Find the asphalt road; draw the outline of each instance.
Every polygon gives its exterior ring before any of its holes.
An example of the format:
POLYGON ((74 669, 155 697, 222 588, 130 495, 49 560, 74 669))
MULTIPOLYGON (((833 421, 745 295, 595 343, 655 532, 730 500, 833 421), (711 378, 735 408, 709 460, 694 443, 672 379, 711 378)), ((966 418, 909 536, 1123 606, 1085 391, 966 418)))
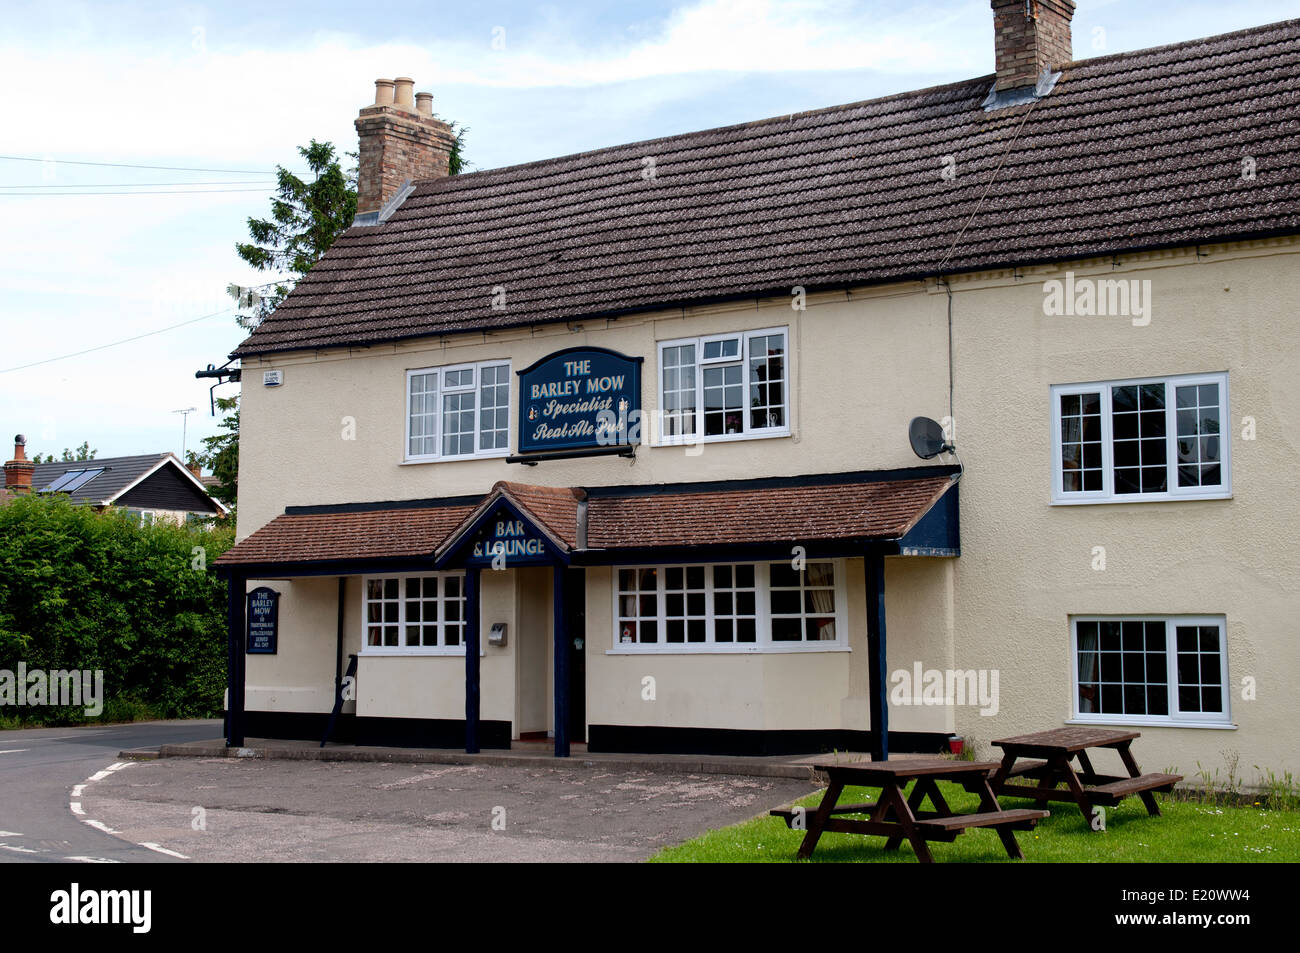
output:
MULTIPOLYGON (((71 805, 74 788, 117 761, 120 750, 210 738, 221 734, 221 721, 196 720, 69 728, 26 729, 0 732, 0 862, 33 863, 174 862, 178 859, 111 835, 86 823, 94 817, 74 815, 71 805)), ((138 763, 119 771, 138 771, 138 763)))

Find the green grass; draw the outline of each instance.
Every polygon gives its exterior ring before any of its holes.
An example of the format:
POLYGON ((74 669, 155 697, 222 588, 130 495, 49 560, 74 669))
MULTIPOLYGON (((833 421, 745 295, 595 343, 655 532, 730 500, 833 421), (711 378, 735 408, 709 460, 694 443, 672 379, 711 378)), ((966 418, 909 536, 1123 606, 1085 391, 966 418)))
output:
MULTIPOLYGON (((1151 818, 1136 796, 1105 812, 1105 831, 1091 831, 1073 803, 1052 802, 1048 807, 1053 813, 1032 831, 1019 831, 1015 834, 1028 862, 1085 863, 1110 862, 1300 862, 1300 813, 1253 807, 1232 807, 1177 800, 1157 795, 1163 817, 1151 818)), ((788 830, 782 819, 764 815, 737 825, 710 832, 678 846, 666 848, 650 859, 661 863, 725 862, 792 863, 804 832, 788 830)), ((917 863, 914 852, 906 840, 898 851, 884 851, 885 838, 852 834, 823 833, 811 862, 917 863)), ((960 834, 953 843, 929 842, 930 852, 937 863, 970 862, 1011 863, 993 829, 975 829, 960 834)), ((941 791, 953 811, 974 811, 979 800, 957 786, 940 781, 941 791)), ((874 802, 879 789, 845 788, 840 803, 874 802)), ((1035 807, 1033 801, 1005 796, 999 800, 1004 809, 1035 807)), ((807 806, 810 814, 822 797, 820 791, 795 803, 807 806)))

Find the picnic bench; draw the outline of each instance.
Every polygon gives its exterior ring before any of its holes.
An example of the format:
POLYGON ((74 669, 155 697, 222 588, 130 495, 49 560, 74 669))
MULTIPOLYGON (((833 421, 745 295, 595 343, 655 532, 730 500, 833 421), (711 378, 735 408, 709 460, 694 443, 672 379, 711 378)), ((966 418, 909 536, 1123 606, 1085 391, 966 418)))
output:
POLYGON ((1126 797, 1136 795, 1141 798, 1150 816, 1161 816, 1153 792, 1169 792, 1183 776, 1163 773, 1141 773, 1129 746, 1141 733, 1100 727, 1069 726, 1051 730, 996 740, 992 744, 1003 749, 1003 759, 990 781, 996 794, 1028 798, 1041 802, 1060 801, 1076 803, 1090 826, 1094 826, 1094 808, 1116 805, 1126 797), (1094 769, 1087 753, 1088 748, 1111 748, 1117 751, 1128 776, 1102 775, 1094 769), (1012 779, 1033 779, 1037 784, 1018 783, 1012 779), (1070 764, 1078 761, 1078 771, 1070 764))
POLYGON ((982 827, 995 829, 1010 858, 1024 859, 1014 835, 1015 830, 1031 830, 1049 811, 1033 809, 1002 810, 990 785, 990 774, 999 767, 996 762, 966 762, 932 758, 849 764, 815 764, 814 769, 828 776, 828 786, 818 807, 811 812, 801 807, 774 809, 768 813, 783 819, 789 828, 806 830, 797 854, 798 859, 810 858, 823 832, 843 832, 886 837, 885 850, 896 850, 906 838, 922 863, 934 862, 927 841, 951 842, 964 831, 982 827), (979 796, 979 809, 972 813, 953 812, 938 788, 938 781, 950 781, 979 796), (882 788, 879 798, 873 802, 840 805, 838 801, 846 785, 882 788), (909 797, 903 794, 907 783, 916 782, 909 797), (844 816, 868 814, 866 821, 844 816), (920 809, 928 798, 932 810, 920 809))

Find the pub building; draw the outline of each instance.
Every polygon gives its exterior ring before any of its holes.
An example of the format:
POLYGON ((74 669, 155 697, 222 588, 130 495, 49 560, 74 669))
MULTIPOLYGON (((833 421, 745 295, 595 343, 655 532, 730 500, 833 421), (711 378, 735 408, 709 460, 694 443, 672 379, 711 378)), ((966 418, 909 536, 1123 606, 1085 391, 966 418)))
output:
POLYGON ((557 757, 573 751, 765 754, 842 750, 927 752, 1075 723, 1141 726, 1145 760, 1186 769, 1229 746, 1248 764, 1299 769, 1283 735, 1298 666, 1290 632, 1300 569, 1292 435, 1279 382, 1294 380, 1300 345, 1290 305, 1300 230, 1293 122, 1300 71, 1300 20, 1139 52, 1072 61, 1070 0, 994 0, 996 75, 860 103, 449 177, 451 133, 410 79, 377 80, 375 102, 361 109, 358 218, 293 292, 235 351, 243 386, 238 543, 215 563, 230 585, 229 745, 270 737, 481 750, 552 739, 557 757), (1072 309, 1054 315, 1044 302, 1068 278, 1072 309), (1257 179, 1242 178, 1243 149, 1257 162, 1257 179))

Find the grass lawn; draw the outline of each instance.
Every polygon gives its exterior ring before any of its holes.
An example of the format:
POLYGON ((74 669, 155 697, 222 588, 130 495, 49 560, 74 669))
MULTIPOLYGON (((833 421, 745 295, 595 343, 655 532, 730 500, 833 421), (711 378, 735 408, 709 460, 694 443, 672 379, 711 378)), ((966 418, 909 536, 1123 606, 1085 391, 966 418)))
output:
MULTIPOLYGON (((1090 831, 1076 805, 1059 802, 1047 806, 1053 813, 1032 831, 1017 831, 1016 836, 1028 863, 1041 862, 1300 862, 1300 812, 1219 806, 1170 799, 1157 794, 1163 817, 1149 818, 1139 798, 1133 797, 1106 811, 1104 831, 1090 831)), ((661 850, 650 862, 792 862, 804 832, 788 830, 783 820, 765 815, 740 824, 710 832, 683 844, 661 850)), ((825 833, 820 840, 811 862, 917 863, 914 852, 906 840, 898 851, 883 851, 884 838, 842 833, 825 833)), ((995 831, 975 828, 959 835, 953 843, 930 842, 929 847, 936 862, 1010 862, 995 831)), ((940 781, 941 791, 953 811, 973 811, 979 799, 955 785, 940 781)), ((845 788, 840 803, 874 802, 879 789, 845 788)), ((1000 797, 1004 809, 1037 806, 1024 798, 1000 797)), ((810 815, 821 798, 820 792, 795 803, 808 806, 810 815)))

